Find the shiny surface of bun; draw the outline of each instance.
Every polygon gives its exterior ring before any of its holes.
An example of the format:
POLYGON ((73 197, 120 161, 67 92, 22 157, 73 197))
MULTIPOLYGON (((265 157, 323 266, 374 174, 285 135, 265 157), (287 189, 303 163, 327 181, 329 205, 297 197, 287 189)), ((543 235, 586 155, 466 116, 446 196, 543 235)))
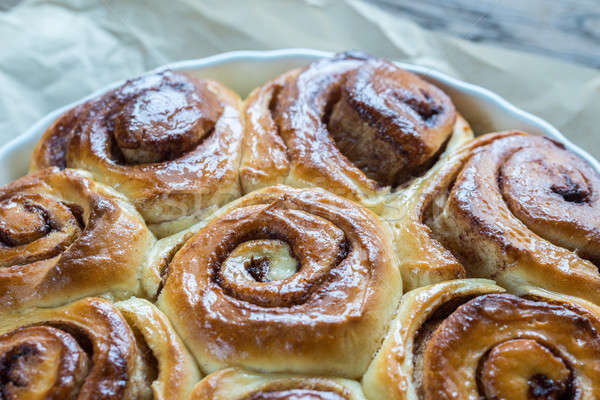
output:
POLYGON ((198 378, 198 373, 187 352, 176 336, 165 317, 155 307, 145 300, 133 299, 114 305, 105 300, 94 298, 87 298, 59 308, 35 308, 4 316, 0 328, 0 391, 6 399, 92 399, 96 400, 181 399, 187 398, 192 385, 198 378), (160 337, 161 343, 155 340, 160 337))
POLYGON ((524 285, 533 285, 600 303, 600 182, 600 174, 582 159, 567 150, 560 144, 550 139, 518 132, 505 132, 485 135, 468 144, 446 160, 437 178, 431 182, 437 192, 424 219, 435 237, 457 256, 467 270, 469 276, 492 278, 513 291, 524 285))
POLYGON ((437 399, 596 399, 600 394, 600 312, 597 306, 584 300, 531 288, 524 290, 522 298, 507 293, 490 281, 475 279, 449 281, 417 289, 404 296, 396 320, 380 351, 370 366, 363 380, 363 386, 367 397, 375 399, 437 399))
POLYGON ((124 301, 117 302, 115 305, 128 323, 138 343, 138 347, 142 349, 142 356, 149 358, 154 368, 151 385, 153 400, 187 400, 194 386, 201 376, 195 362, 180 338, 175 331, 167 317, 149 301, 137 298, 131 298, 124 301))
POLYGON ((391 246, 390 236, 384 224, 371 212, 351 202, 321 189, 295 189, 284 186, 275 186, 251 193, 223 209, 211 220, 205 223, 174 255, 163 271, 164 286, 158 298, 158 305, 168 315, 205 372, 211 372, 229 365, 239 365, 267 371, 286 371, 354 377, 360 377, 377 348, 395 310, 402 292, 401 278, 391 246))
POLYGON ((189 75, 168 70, 130 80, 121 86, 101 96, 69 110, 48 128, 35 150, 31 163, 32 170, 53 166, 85 169, 93 174, 95 179, 117 189, 130 199, 159 237, 175 232, 195 222, 208 207, 219 206, 240 196, 238 175, 243 129, 241 118, 241 102, 239 96, 221 84, 213 81, 196 79, 189 75))
MULTIPOLYGON (((446 159, 452 155, 464 142, 462 134, 456 133, 449 141, 444 152, 436 164, 422 176, 415 179, 396 192, 386 204, 381 216, 392 229, 394 248, 398 258, 405 291, 443 281, 467 277, 463 266, 450 251, 446 248, 432 235, 431 228, 426 225, 426 219, 432 202, 445 178, 439 171, 444 168, 446 159)), ((473 135, 467 123, 459 116, 455 125, 455 131, 461 131, 468 136, 473 135)))
POLYGON ((514 131, 487 134, 477 138, 444 91, 391 62, 350 51, 284 73, 251 92, 246 101, 220 83, 168 70, 141 76, 67 111, 46 130, 31 159, 31 174, 0 188, 0 399, 301 400, 504 400, 600 400, 600 173, 555 140, 514 131))
POLYGON ((0 189, 0 311, 27 305, 47 306, 62 304, 70 300, 90 295, 109 294, 115 298, 125 298, 140 292, 139 275, 148 252, 155 240, 132 205, 121 195, 91 180, 88 174, 77 170, 50 168, 23 177, 0 189))
POLYGON ((289 71, 252 92, 245 103, 246 132, 241 170, 242 186, 246 192, 278 183, 284 183, 296 187, 319 186, 338 194, 363 203, 378 212, 382 206, 381 195, 428 169, 435 161, 453 134, 457 134, 464 140, 471 138, 470 132, 454 131, 457 114, 449 97, 436 87, 390 62, 358 53, 343 53, 330 58, 317 61, 304 68, 289 71))
POLYGON ((264 374, 233 368, 228 368, 216 372, 208 376, 196 386, 190 400, 288 400, 299 399, 322 400, 365 400, 362 390, 358 382, 340 378, 322 377, 287 374, 264 374))

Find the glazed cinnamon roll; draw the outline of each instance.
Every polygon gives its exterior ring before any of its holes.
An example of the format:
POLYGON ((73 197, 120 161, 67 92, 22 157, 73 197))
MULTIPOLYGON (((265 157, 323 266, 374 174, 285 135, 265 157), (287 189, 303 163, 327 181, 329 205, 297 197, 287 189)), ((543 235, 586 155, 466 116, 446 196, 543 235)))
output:
MULTIPOLYGON (((398 258, 403 279, 404 291, 409 291, 413 289, 447 280, 465 278, 466 274, 465 268, 455 256, 437 240, 426 223, 425 219, 432 203, 446 177, 439 171, 446 168, 445 160, 462 144, 460 137, 453 137, 441 157, 440 162, 435 165, 422 176, 415 179, 396 192, 385 205, 381 216, 391 228, 395 252, 398 258)), ((456 121, 457 129, 469 129, 467 125, 463 125, 462 121, 456 121)))
POLYGON ((146 227, 141 217, 124 197, 110 189, 92 181, 87 173, 68 169, 61 171, 57 168, 51 168, 23 177, 0 189, 0 312, 16 307, 29 305, 46 306, 59 305, 71 300, 89 295, 105 294, 117 299, 128 297, 141 292, 139 278, 143 262, 155 240, 152 234, 146 227))
POLYGON ((320 400, 365 400, 360 386, 357 382, 345 379, 284 374, 263 374, 231 368, 218 371, 208 376, 198 384, 194 390, 190 400, 290 400, 297 399, 320 400))
POLYGON ((363 378, 363 387, 368 398, 377 399, 512 399, 595 399, 600 397, 600 309, 587 301, 537 289, 526 289, 521 297, 505 293, 491 281, 476 279, 466 279, 446 282, 414 290, 405 295, 400 306, 397 318, 381 349, 363 378))
POLYGON ((3 399, 92 399, 96 400, 159 399, 187 399, 193 385, 198 379, 198 372, 191 358, 171 328, 165 316, 146 300, 130 299, 115 306, 105 300, 94 298, 87 298, 63 307, 30 309, 4 317, 0 326, 0 391, 3 399))
POLYGON ((201 378, 195 362, 183 343, 172 327, 167 317, 149 301, 137 298, 131 298, 114 304, 127 322, 136 340, 137 349, 141 350, 140 355, 151 368, 150 385, 152 396, 145 396, 154 400, 188 400, 193 387, 201 378))
POLYGON ((32 170, 53 166, 85 169, 92 173, 93 177, 125 194, 133 203, 156 234, 164 236, 189 226, 199 218, 207 208, 219 206, 240 196, 238 173, 242 142, 241 101, 237 95, 219 83, 208 80, 200 80, 182 73, 166 71, 134 79, 113 90, 68 111, 50 126, 36 148, 31 163, 32 170))
POLYGON ((225 366, 236 365, 267 371, 284 371, 352 377, 360 377, 377 348, 398 303, 402 290, 401 278, 392 249, 388 229, 374 214, 350 201, 336 196, 322 189, 295 189, 285 186, 275 186, 251 193, 218 212, 213 219, 201 225, 168 262, 164 263, 165 250, 149 268, 158 269, 146 276, 162 276, 162 283, 156 286, 160 293, 157 304, 169 317, 205 372, 212 372, 225 366))
POLYGON ((431 229, 431 234, 447 247, 464 266, 470 276, 494 278, 502 285, 516 291, 520 285, 532 285, 567 294, 581 297, 600 304, 600 194, 600 174, 582 159, 565 149, 563 145, 547 138, 534 136, 519 132, 506 132, 482 136, 449 158, 426 190, 436 192, 423 214, 423 220, 431 229))
POLYGON ((427 170, 436 160, 451 138, 456 142, 464 142, 472 137, 472 133, 463 119, 458 115, 449 97, 436 87, 390 62, 357 53, 342 53, 332 58, 316 61, 307 67, 290 71, 278 77, 252 92, 245 103, 246 132, 240 173, 243 188, 245 192, 281 182, 296 187, 319 186, 363 204, 379 213, 384 203, 383 194, 427 170))

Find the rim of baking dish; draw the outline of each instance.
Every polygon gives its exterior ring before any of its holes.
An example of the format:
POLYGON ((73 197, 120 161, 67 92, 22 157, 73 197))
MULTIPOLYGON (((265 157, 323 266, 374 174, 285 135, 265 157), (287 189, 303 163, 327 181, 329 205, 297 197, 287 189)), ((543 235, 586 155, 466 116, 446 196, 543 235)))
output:
MULTIPOLYGON (((503 110, 517 121, 536 127, 541 132, 560 141, 570 150, 582 157, 596 169, 600 172, 600 163, 588 153, 574 144, 548 122, 515 106, 499 95, 485 88, 456 79, 438 71, 418 65, 396 62, 398 66, 427 78, 431 78, 450 88, 503 110)), ((305 48, 288 48, 290 49, 266 50, 247 50, 226 52, 203 58, 186 60, 166 64, 147 72, 152 73, 166 69, 181 70, 196 70, 209 67, 213 67, 237 61, 261 61, 293 59, 303 57, 311 59, 330 57, 335 53, 305 48)), ((29 129, 0 148, 0 161, 23 147, 44 130, 65 111, 79 104, 121 85, 125 81, 119 81, 108 85, 79 100, 59 108, 49 113, 32 125, 29 129)))

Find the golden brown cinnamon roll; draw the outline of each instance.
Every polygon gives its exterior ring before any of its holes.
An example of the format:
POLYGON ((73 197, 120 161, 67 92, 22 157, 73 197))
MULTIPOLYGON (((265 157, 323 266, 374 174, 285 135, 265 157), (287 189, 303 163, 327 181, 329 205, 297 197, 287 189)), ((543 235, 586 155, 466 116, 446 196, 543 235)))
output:
POLYGON ((522 297, 506 294, 491 281, 476 279, 450 281, 425 287, 410 292, 403 297, 396 320, 381 349, 363 378, 363 387, 369 399, 436 399, 595 399, 600 397, 600 308, 586 301, 537 289, 525 289, 522 297))
POLYGON ((231 368, 218 371, 208 376, 198 384, 194 390, 190 400, 315 400, 365 400, 364 396, 358 383, 347 379, 284 374, 263 374, 231 368))
POLYGON ((320 186, 340 195, 359 201, 378 212, 383 204, 382 194, 429 169, 452 136, 457 142, 471 139, 472 134, 466 123, 456 112, 453 103, 441 90, 390 62, 357 53, 343 53, 331 58, 317 61, 304 68, 290 71, 278 77, 252 92, 245 103, 246 132, 241 170, 242 186, 245 192, 279 183, 300 187, 320 186))
MULTIPOLYGON (((465 278, 466 270, 456 257, 437 240, 433 237, 430 227, 426 225, 425 219, 432 203, 446 177, 438 172, 446 167, 445 160, 458 149, 463 142, 460 136, 454 136, 449 142, 445 151, 438 162, 422 176, 415 179, 394 194, 386 204, 381 216, 390 227, 393 234, 394 249, 399 261, 403 279, 404 291, 409 291, 416 288, 447 280, 465 278)), ((457 121, 456 129, 469 130, 468 126, 461 121, 457 121)))
POLYGON ((23 177, 0 189, 0 311, 20 306, 31 305, 45 306, 61 304, 71 300, 89 295, 106 294, 116 298, 125 298, 140 292, 139 276, 144 261, 154 240, 152 233, 147 229, 140 216, 124 197, 110 189, 92 181, 87 173, 68 169, 61 171, 56 168, 51 168, 23 177))
MULTIPOLYGON (((211 220, 199 226, 196 233, 176 252, 177 245, 165 240, 176 250, 160 252, 146 276, 163 276, 164 286, 158 298, 158 305, 169 317, 206 373, 228 365, 237 365, 268 371, 286 371, 354 377, 360 377, 377 348, 397 305, 402 289, 401 278, 392 249, 387 228, 374 214, 350 201, 336 196, 322 189, 295 189, 284 186, 275 186, 251 193, 224 208, 211 220), (164 263, 169 254, 174 254, 170 262, 164 263)), ((161 288, 154 283, 147 286, 161 288)))
POLYGON ((152 400, 187 400, 194 386, 201 378, 195 362, 183 343, 172 327, 170 322, 164 314, 148 301, 136 298, 131 298, 114 304, 128 323, 136 339, 137 348, 142 350, 140 356, 150 363, 152 370, 151 380, 152 400))
POLYGON ((470 276, 494 278, 502 285, 516 291, 520 285, 532 285, 567 294, 582 297, 600 304, 600 276, 598 269, 600 262, 600 174, 584 161, 551 139, 529 135, 521 132, 506 132, 483 136, 467 145, 449 158, 425 190, 434 192, 423 214, 424 221, 431 229, 431 233, 452 252, 464 266, 470 276))
POLYGON ((146 300, 131 299, 114 306, 106 300, 95 298, 87 298, 59 308, 40 308, 24 310, 4 317, 0 326, 0 391, 3 399, 122 399, 187 399, 193 385, 198 379, 198 372, 190 356, 170 326, 165 316, 146 300), (128 326, 127 319, 133 324, 128 326))
POLYGON ((45 132, 34 153, 30 169, 35 170, 49 166, 80 168, 91 172, 95 179, 115 188, 126 195, 134 204, 154 231, 160 236, 180 230, 196 221, 207 208, 224 204, 240 195, 238 174, 243 130, 241 120, 241 101, 237 95, 219 83, 208 80, 200 80, 181 73, 166 71, 134 79, 115 89, 66 112, 45 132))

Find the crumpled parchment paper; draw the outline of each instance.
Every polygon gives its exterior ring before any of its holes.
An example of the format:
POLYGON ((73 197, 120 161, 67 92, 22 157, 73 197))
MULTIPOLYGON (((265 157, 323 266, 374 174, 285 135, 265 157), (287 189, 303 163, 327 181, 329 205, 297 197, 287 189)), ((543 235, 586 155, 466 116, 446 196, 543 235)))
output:
POLYGON ((47 112, 78 99, 111 82, 131 77, 169 62, 202 57, 231 50, 303 47, 335 51, 358 49, 383 57, 432 67, 460 79, 486 87, 500 94, 516 105, 545 119, 590 153, 600 158, 600 71, 543 57, 480 45, 422 29, 411 21, 393 16, 366 1, 355 0, 339 1, 335 0, 173 1, 63 0, 45 1, 25 0, 0 15, 0 145, 22 133, 47 112))

